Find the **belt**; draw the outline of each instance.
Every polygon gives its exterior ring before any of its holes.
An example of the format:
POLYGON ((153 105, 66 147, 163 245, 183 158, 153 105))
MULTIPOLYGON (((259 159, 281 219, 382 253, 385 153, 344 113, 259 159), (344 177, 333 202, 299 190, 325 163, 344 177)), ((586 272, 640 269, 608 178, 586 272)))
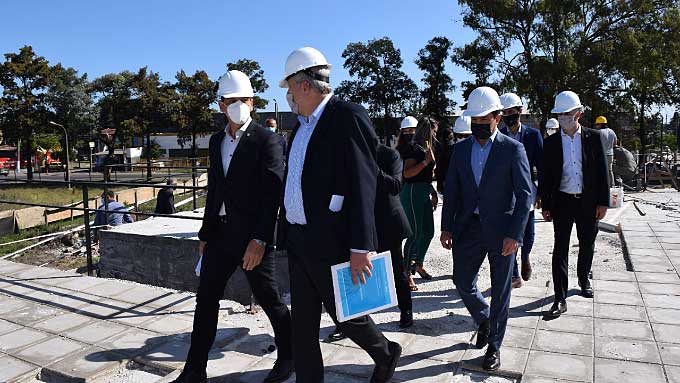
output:
POLYGON ((575 199, 580 199, 582 195, 581 193, 575 194, 563 192, 559 192, 562 194, 566 196, 571 197, 575 199))

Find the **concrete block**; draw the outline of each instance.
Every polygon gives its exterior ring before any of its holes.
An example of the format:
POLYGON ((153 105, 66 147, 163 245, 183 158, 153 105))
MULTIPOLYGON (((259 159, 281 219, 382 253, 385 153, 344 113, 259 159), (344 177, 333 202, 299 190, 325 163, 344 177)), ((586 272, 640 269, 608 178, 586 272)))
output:
POLYGON ((671 266, 667 265, 647 264, 640 264, 633 267, 636 272, 645 272, 668 273, 676 273, 675 269, 671 266))
POLYGON ((28 328, 20 328, 16 330, 0 336, 0 351, 11 354, 22 348, 49 338, 51 335, 28 328))
POLYGON ((672 309, 659 308, 649 307, 647 311, 649 315, 649 320, 654 323, 676 324, 680 324, 680 310, 672 309))
POLYGON ((664 366, 668 379, 668 383, 680 383, 680 367, 672 366, 664 366))
POLYGON ((531 350, 537 350, 556 353, 572 354, 586 356, 593 356, 593 337, 590 335, 552 331, 538 330, 531 350))
POLYGON ((669 344, 659 343, 658 346, 662 361, 664 364, 669 365, 680 366, 680 345, 676 344, 669 344))
POLYGON ((24 325, 28 325, 49 318, 60 316, 65 314, 65 312, 54 307, 46 305, 30 304, 21 309, 13 311, 8 313, 2 314, 2 317, 7 320, 24 325))
POLYGON ((193 324, 192 318, 179 314, 172 315, 164 315, 145 323, 139 326, 145 329, 156 332, 169 335, 187 332, 191 332, 193 324))
MULTIPOLYGON (((496 375, 520 378, 526 365, 529 354, 529 350, 509 347, 501 347, 501 368, 493 373, 496 375)), ((485 349, 468 348, 461 362, 461 367, 469 370, 485 372, 481 367, 485 350, 485 349)))
POLYGON ((162 312, 158 309, 156 309, 143 305, 139 305, 138 307, 118 312, 110 316, 109 319, 128 326, 141 327, 144 323, 164 317, 167 313, 162 312))
POLYGON ((83 292, 102 297, 108 298, 122 293, 135 287, 136 285, 115 280, 108 279, 104 282, 87 288, 83 290, 83 292))
POLYGON ((175 337, 175 338, 156 346, 134 358, 136 362, 146 365, 166 371, 170 371, 181 368, 183 368, 190 345, 183 337, 175 337))
POLYGON ((60 337, 54 337, 43 342, 35 344, 18 352, 16 356, 24 360, 26 360, 41 366, 46 366, 59 360, 74 352, 87 347, 87 345, 83 344, 67 339, 60 337))
POLYGON ((353 348, 328 344, 322 344, 322 350, 324 358, 324 363, 326 371, 330 371, 360 377, 370 377, 374 367, 374 363, 365 351, 353 348))
POLYGON ((393 378, 394 381, 409 382, 447 383, 451 382, 454 373, 456 369, 456 364, 437 360, 418 358, 402 357, 398 365, 393 378))
POLYGON ((550 353, 539 351, 531 351, 525 373, 528 375, 584 382, 593 382, 593 366, 592 357, 584 357, 584 356, 550 353))
POLYGON ((522 288, 512 290, 512 301, 516 297, 541 298, 544 298, 547 294, 547 288, 544 286, 539 286, 523 285, 522 288))
POLYGON ((594 363, 595 365, 595 382, 600 383, 642 382, 665 382, 665 378, 663 368, 659 365, 627 361, 596 358, 594 363))
POLYGON ((239 372, 246 371, 260 360, 260 358, 254 356, 233 351, 226 351, 214 350, 209 353, 208 359, 208 363, 206 371, 209 378, 227 378, 228 375, 239 372))
POLYGON ((10 332, 14 331, 22 327, 16 324, 3 320, 0 319, 0 335, 10 332))
MULTIPOLYGON (((594 316, 600 318, 615 319, 639 321, 647 321, 647 316, 645 308, 646 307, 638 306, 616 305, 595 303, 594 316)), ((571 310, 571 306, 569 306, 569 310, 571 310)))
POLYGON ((556 319, 546 320, 542 320, 539 325, 539 329, 584 334, 593 334, 593 322, 592 318, 575 316, 568 316, 564 315, 556 319))
POLYGON ((122 368, 125 361, 125 357, 119 354, 95 347, 90 347, 67 357, 55 363, 43 368, 40 375, 41 379, 48 382, 53 381, 81 383, 92 382, 99 378, 122 368))
POLYGON ((136 286, 131 289, 125 291, 120 294, 110 297, 114 299, 136 304, 153 305, 154 302, 158 300, 172 295, 172 291, 157 288, 142 286, 136 286))
POLYGON ((22 299, 11 297, 13 298, 8 298, 2 299, 0 306, 0 317, 2 317, 7 313, 11 314, 12 312, 24 309, 30 306, 34 306, 34 304, 28 301, 22 299))
POLYGON ((654 339, 649 323, 643 322, 627 321, 595 318, 595 335, 602 337, 627 338, 653 341, 654 339))
POLYGON ((416 336, 407 345, 403 345, 403 352, 401 356, 422 359, 428 358, 444 362, 455 363, 459 362, 462 358, 468 346, 468 342, 458 342, 441 339, 436 337, 422 336, 416 336))
MULTIPOLYGON (((563 315, 568 316, 579 316, 592 318, 594 311, 593 304, 593 300, 585 301, 581 301, 569 300, 567 304, 568 306, 568 311, 563 315)), ((545 307, 546 313, 551 306, 553 302, 545 307)))
POLYGON ((594 280, 593 283, 594 290, 598 292, 605 291, 611 292, 634 293, 639 293, 637 282, 616 281, 594 280))
POLYGON ((652 327, 654 331, 655 337, 657 342, 664 343, 671 343, 680 344, 680 325, 660 324, 656 323, 652 323, 652 327))
POLYGON ((32 292, 27 298, 34 302, 48 305, 67 311, 74 311, 91 304, 99 298, 88 295, 54 287, 47 287, 47 288, 37 291, 32 292))
POLYGON ((531 346, 534 336, 534 332, 532 329, 524 328, 519 327, 507 326, 503 342, 503 346, 507 346, 517 348, 523 348, 527 349, 531 348, 531 346))
POLYGON ((676 284, 680 284, 680 278, 676 273, 675 275, 666 273, 655 273, 639 272, 635 272, 636 275, 640 283, 661 283, 676 284))
POLYGON ((595 337, 595 357, 604 358, 653 363, 661 364, 661 358, 655 342, 629 339, 613 338, 595 337))
POLYGON ((643 299, 647 307, 664 308, 676 309, 680 308, 680 296, 670 295, 663 295, 643 294, 643 299))
POLYGON ((31 376, 35 376, 39 370, 39 366, 34 365, 7 355, 4 356, 0 355, 0 382, 5 382, 10 383, 19 382, 31 376))
POLYGON ((59 284, 60 288, 81 292, 85 290, 90 289, 108 281, 105 279, 87 276, 83 276, 78 278, 74 278, 64 283, 59 284))
POLYGON ((88 344, 95 344, 124 331, 129 328, 128 327, 116 324, 109 321, 94 321, 81 327, 64 332, 64 336, 88 344))
POLYGON ((16 273, 28 269, 32 266, 24 264, 3 260, 3 261, 0 265, 0 275, 7 276, 11 276, 16 273))
POLYGON ((522 312, 516 312, 510 311, 508 320, 507 325, 510 326, 526 328, 535 329, 542 315, 536 314, 529 314, 522 312))
POLYGON ((644 306, 644 303, 639 293, 620 293, 614 292, 600 291, 596 291, 594 295, 594 299, 596 303, 616 304, 621 305, 629 305, 644 306))
POLYGON ((636 281, 635 274, 636 273, 624 271, 604 271, 594 270, 593 273, 593 279, 596 280, 622 281, 636 281))
POLYGON ((163 342, 164 342, 173 338, 156 333, 136 328, 131 328, 119 334, 110 337, 97 343, 97 346, 130 357, 136 356, 151 348, 156 346, 163 342))
POLYGON ((77 310, 78 313, 100 319, 110 319, 119 314, 126 312, 128 312, 132 304, 124 302, 107 299, 102 299, 98 301, 82 307, 77 310))

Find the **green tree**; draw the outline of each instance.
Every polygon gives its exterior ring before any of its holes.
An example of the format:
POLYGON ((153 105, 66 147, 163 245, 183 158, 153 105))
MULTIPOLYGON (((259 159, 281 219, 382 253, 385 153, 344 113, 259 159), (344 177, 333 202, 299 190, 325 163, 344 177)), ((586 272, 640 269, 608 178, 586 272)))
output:
POLYGON ((197 136, 203 136, 210 133, 214 130, 213 116, 213 111, 209 106, 215 101, 215 83, 209 77, 205 71, 200 70, 195 72, 192 76, 188 76, 182 69, 176 75, 176 83, 173 85, 176 92, 173 110, 173 123, 178 129, 178 143, 183 146, 190 142, 191 144, 191 157, 198 157, 196 141, 197 136))
MULTIPOLYGON (((253 89, 256 94, 265 92, 269 86, 266 81, 264 76, 264 72, 257 61, 243 58, 235 62, 227 63, 227 70, 238 70, 247 75, 250 79, 253 89)), ((256 95, 253 100, 254 104, 253 116, 256 116, 255 111, 266 107, 269 101, 256 95)))
MULTIPOLYGON (((368 106, 368 111, 371 117, 383 117, 386 124, 392 117, 399 116, 412 109, 417 102, 418 94, 418 89, 416 85, 401 69, 403 63, 400 50, 395 48, 392 41, 387 36, 379 39, 370 40, 367 44, 360 42, 348 44, 342 55, 345 60, 343 65, 354 79, 342 81, 336 90, 336 94, 348 100, 368 106)), ((384 133, 387 138, 392 133, 386 130, 384 133)))
POLYGON ((24 156, 27 160, 27 176, 30 181, 33 177, 32 148, 32 141, 35 133, 41 131, 47 122, 48 109, 46 94, 50 80, 50 68, 46 59, 36 55, 31 46, 24 46, 16 53, 5 53, 5 60, 0 67, 0 85, 3 89, 2 100, 2 107, 0 111, 3 135, 10 142, 16 143, 19 139, 23 140, 24 156))
POLYGON ((441 123, 446 122, 451 114, 451 109, 455 106, 455 102, 449 99, 447 94, 454 90, 453 80, 446 72, 445 64, 450 55, 453 43, 445 37, 435 37, 429 41, 427 45, 418 52, 418 58, 414 61, 424 73, 423 81, 426 87, 421 92, 424 103, 422 113, 433 117, 441 123))

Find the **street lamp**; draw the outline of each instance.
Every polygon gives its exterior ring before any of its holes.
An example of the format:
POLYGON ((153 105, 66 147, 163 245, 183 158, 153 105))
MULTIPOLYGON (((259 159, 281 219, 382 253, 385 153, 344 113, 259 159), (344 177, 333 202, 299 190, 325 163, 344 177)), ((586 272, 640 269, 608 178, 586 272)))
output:
POLYGON ((49 124, 55 126, 62 128, 64 131, 65 140, 66 148, 66 172, 65 177, 66 175, 67 186, 70 190, 71 187, 70 180, 70 173, 69 169, 70 161, 69 154, 68 135, 66 130, 64 126, 53 121, 49 121, 49 124))
POLYGON ((278 103, 276 99, 272 99, 275 105, 275 118, 277 126, 277 127, 281 132, 280 128, 281 130, 280 124, 278 110, 278 103))

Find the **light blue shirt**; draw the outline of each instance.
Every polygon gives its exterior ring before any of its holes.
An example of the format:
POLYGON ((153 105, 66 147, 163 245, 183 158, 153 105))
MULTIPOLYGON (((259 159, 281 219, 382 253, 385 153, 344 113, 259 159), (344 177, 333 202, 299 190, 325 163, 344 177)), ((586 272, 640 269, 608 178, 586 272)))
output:
POLYGON ((582 133, 580 125, 572 138, 561 130, 561 134, 563 157, 562 177, 560 182, 560 186, 559 190, 565 193, 572 194, 581 194, 583 187, 582 151, 582 133))
POLYGON ((286 211, 286 218, 289 223, 303 225, 307 224, 304 207, 301 181, 307 147, 319 119, 333 94, 328 94, 321 102, 309 117, 297 116, 300 124, 293 141, 290 149, 288 165, 288 170, 285 188, 284 200, 284 204, 286 211))
MULTIPOLYGON (((480 145, 476 138, 472 138, 471 159, 471 167, 476 184, 479 186, 488 157, 493 143, 499 130, 497 128, 487 141, 484 146, 480 145)), ((476 207, 475 214, 479 214, 479 207, 476 207)))

